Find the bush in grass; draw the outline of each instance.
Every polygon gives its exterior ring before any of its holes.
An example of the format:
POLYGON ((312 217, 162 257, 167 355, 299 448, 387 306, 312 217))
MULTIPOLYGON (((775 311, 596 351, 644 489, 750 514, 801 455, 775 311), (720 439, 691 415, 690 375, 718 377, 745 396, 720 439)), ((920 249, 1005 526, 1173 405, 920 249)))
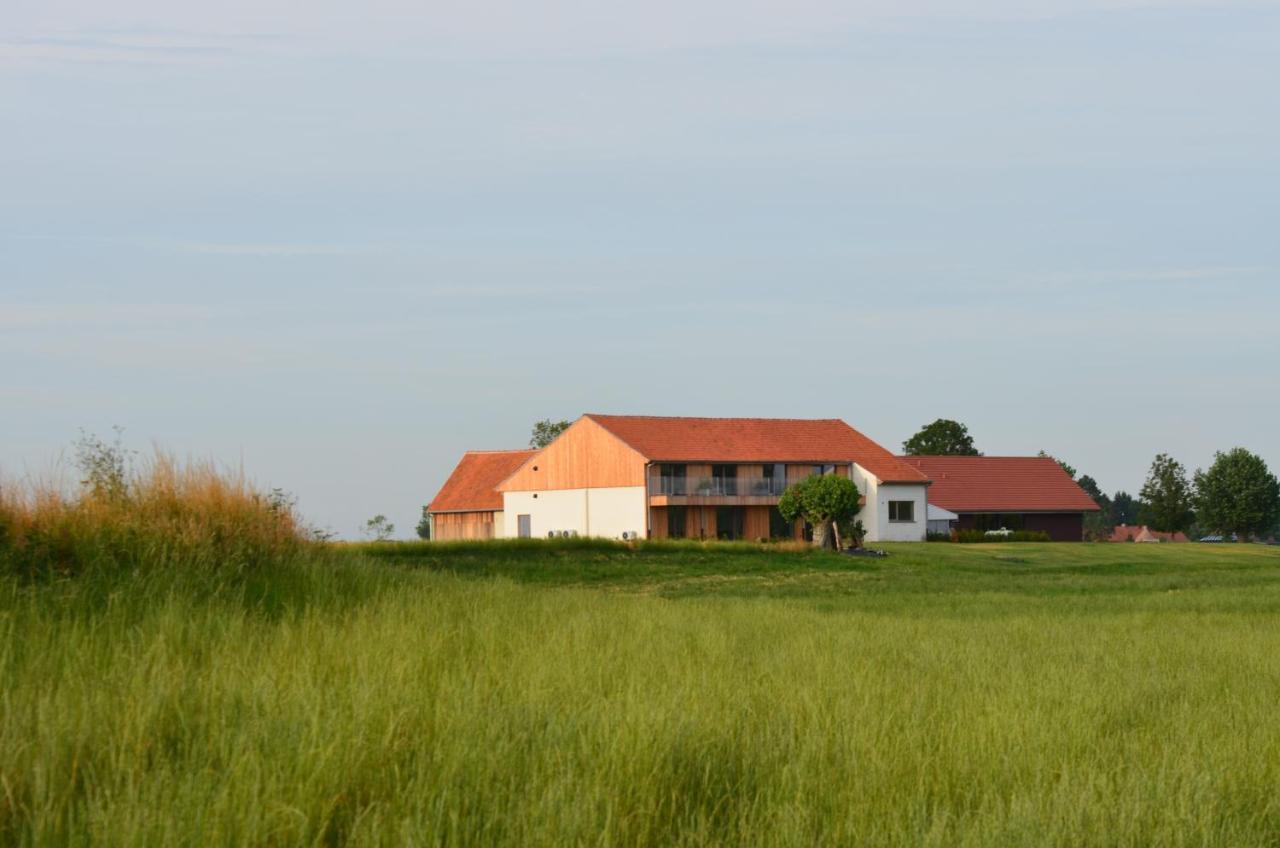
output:
POLYGON ((931 532, 926 533, 926 542, 946 542, 948 543, 952 541, 952 532, 931 532))
POLYGON ((258 493, 241 475, 223 473, 207 462, 182 464, 160 452, 136 469, 129 468, 119 448, 91 438, 81 441, 80 467, 85 473, 78 491, 71 495, 54 487, 33 485, 17 486, 0 484, 0 572, 30 577, 70 576, 90 571, 133 569, 179 565, 189 569, 241 571, 288 560, 308 546, 308 531, 295 515, 292 500, 280 492, 258 493))
POLYGON ((1011 533, 998 535, 987 535, 984 531, 976 530, 958 530, 956 534, 956 541, 960 543, 1006 543, 1051 542, 1052 540, 1048 533, 1041 531, 1016 531, 1011 533))

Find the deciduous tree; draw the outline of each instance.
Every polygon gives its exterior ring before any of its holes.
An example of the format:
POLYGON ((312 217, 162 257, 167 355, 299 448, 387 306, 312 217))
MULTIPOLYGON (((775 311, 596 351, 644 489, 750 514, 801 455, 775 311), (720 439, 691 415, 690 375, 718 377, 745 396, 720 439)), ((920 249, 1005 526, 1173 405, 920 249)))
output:
POLYGON ((541 449, 548 445, 573 423, 567 420, 555 421, 544 419, 536 422, 533 426, 529 443, 530 448, 541 449))
POLYGON ((981 456, 976 448, 966 426, 957 421, 946 419, 939 419, 925 426, 903 444, 904 453, 908 455, 921 456, 981 456))
POLYGON ((1164 532, 1181 532, 1189 528, 1195 518, 1192 488, 1183 465, 1166 454, 1158 454, 1154 460, 1140 495, 1145 504, 1142 520, 1156 530, 1164 532))
POLYGON ((1217 453, 1213 464, 1208 471, 1196 471, 1195 478, 1197 493, 1196 500, 1200 523, 1219 533, 1237 535, 1242 541, 1271 530, 1280 518, 1280 483, 1260 457, 1242 448, 1236 448, 1227 453, 1217 453))

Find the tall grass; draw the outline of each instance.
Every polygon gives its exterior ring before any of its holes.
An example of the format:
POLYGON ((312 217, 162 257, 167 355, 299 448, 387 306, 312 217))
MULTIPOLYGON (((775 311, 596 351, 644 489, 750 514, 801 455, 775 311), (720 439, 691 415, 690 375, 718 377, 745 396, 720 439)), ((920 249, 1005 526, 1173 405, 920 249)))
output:
POLYGON ((282 563, 296 557, 306 546, 304 530, 287 498, 254 490, 242 474, 223 472, 211 463, 179 462, 165 453, 159 453, 131 469, 111 459, 88 468, 89 473, 80 488, 70 495, 59 486, 0 484, 0 571, 33 578, 76 575, 91 571, 115 572, 141 568, 176 568, 236 572, 282 563))
POLYGON ((285 500, 256 492, 241 477, 160 457, 124 475, 112 461, 77 494, 4 488, 0 510, 0 845, 464 845, 1273 846, 1280 843, 1280 558, 1271 550, 1058 546, 899 546, 885 562, 742 545, 569 543, 553 544, 315 546, 285 500))

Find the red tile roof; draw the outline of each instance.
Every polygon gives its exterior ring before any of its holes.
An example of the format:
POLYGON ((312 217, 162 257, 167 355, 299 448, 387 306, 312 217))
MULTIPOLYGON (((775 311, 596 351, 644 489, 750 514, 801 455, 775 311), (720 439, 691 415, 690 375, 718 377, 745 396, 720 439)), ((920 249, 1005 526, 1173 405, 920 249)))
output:
POLYGON ((1153 530, 1145 526, 1134 526, 1122 525, 1115 528, 1108 540, 1112 542, 1166 542, 1185 543, 1189 541, 1188 537, 1180 532, 1166 532, 1153 530))
POLYGON ((792 419, 631 416, 588 414, 587 416, 651 461, 666 462, 787 462, 797 463, 855 462, 884 482, 928 482, 927 475, 900 461, 890 452, 839 419, 792 419))
POLYGON ((427 509, 432 512, 503 510, 503 497, 495 487, 538 451, 532 450, 510 450, 506 451, 467 451, 427 509))
POLYGON ((929 502, 958 513, 1087 512, 1099 511, 1099 507, 1067 474, 1054 459, 1035 457, 988 457, 911 456, 900 458, 934 480, 929 492, 929 502))

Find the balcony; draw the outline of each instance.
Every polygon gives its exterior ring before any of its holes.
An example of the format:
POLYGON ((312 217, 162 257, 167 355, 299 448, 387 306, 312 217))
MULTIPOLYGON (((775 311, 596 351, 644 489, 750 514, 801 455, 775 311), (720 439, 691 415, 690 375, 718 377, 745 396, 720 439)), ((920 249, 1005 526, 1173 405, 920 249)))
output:
POLYGON ((715 477, 651 476, 649 480, 648 492, 652 506, 697 504, 714 505, 775 505, 786 488, 786 482, 784 478, 759 476, 715 477))

